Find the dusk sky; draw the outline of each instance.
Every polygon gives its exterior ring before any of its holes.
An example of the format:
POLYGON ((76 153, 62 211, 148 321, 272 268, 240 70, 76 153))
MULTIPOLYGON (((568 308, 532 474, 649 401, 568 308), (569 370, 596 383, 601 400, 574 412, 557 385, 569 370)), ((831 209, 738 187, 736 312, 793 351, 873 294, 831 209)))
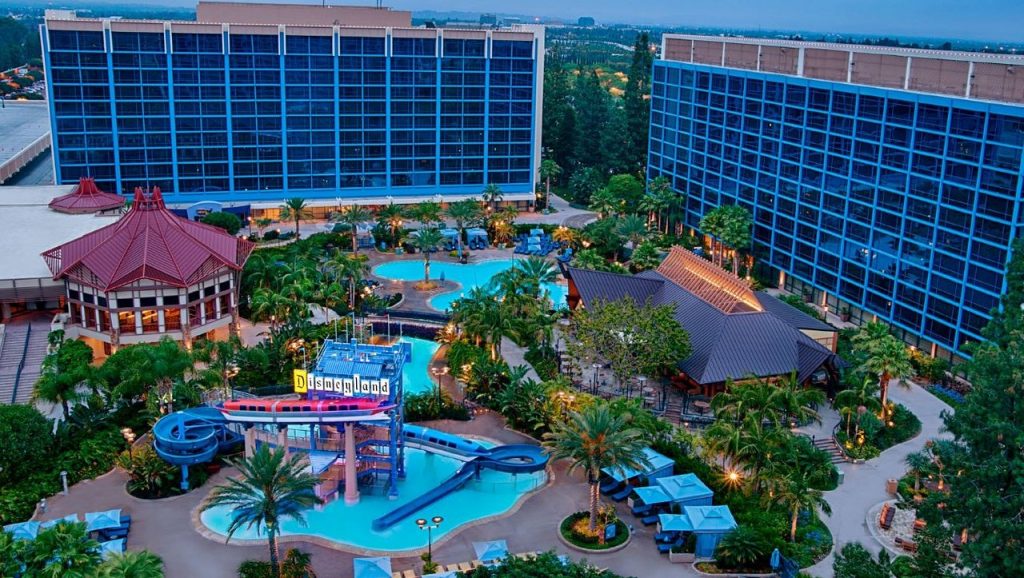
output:
MULTIPOLYGON (((593 16, 600 22, 776 29, 844 33, 861 33, 1024 42, 1024 0, 647 0, 636 2, 617 0, 415 0, 385 0, 385 4, 395 8, 418 10, 488 11, 569 18, 585 15, 593 16)), ((362 0, 347 3, 366 4, 362 0)), ((347 2, 335 0, 336 5, 347 2)))

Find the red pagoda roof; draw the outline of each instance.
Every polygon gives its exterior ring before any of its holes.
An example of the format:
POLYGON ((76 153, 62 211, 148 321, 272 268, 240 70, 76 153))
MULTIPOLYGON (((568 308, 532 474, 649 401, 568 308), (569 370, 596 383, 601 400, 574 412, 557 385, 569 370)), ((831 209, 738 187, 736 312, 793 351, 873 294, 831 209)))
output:
POLYGON ((219 228, 187 220, 172 214, 165 206, 158 187, 154 189, 150 197, 145 196, 141 188, 136 188, 132 208, 120 219, 114 223, 42 253, 55 279, 70 277, 105 291, 114 290, 142 279, 146 279, 173 286, 185 287, 195 284, 224 267, 239 271, 255 246, 252 242, 232 236, 219 228))
POLYGON ((54 198, 48 205, 53 210, 64 213, 75 214, 92 213, 120 208, 124 205, 124 199, 118 195, 104 192, 99 189, 92 177, 82 177, 76 189, 69 194, 54 198))

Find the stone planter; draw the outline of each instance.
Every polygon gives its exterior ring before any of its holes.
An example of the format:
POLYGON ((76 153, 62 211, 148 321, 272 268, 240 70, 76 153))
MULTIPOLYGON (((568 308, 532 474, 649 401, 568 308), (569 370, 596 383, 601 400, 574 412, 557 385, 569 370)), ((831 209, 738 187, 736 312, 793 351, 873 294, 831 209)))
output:
POLYGON ((681 553, 669 552, 669 559, 670 563, 693 563, 695 560, 695 553, 681 553))

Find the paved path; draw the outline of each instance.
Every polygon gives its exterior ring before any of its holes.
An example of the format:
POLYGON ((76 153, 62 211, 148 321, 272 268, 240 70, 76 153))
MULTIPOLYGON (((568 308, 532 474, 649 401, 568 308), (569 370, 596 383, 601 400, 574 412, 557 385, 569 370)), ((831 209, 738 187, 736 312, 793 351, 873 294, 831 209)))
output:
MULTIPOLYGON (((893 384, 889 390, 890 399, 902 404, 912 411, 922 421, 922 431, 918 436, 883 452, 879 457, 862 464, 844 464, 840 466, 845 473, 845 480, 836 490, 827 493, 826 497, 832 509, 832 515, 823 517, 831 532, 837 549, 850 542, 859 542, 870 551, 876 553, 881 550, 881 546, 869 532, 866 522, 867 513, 873 506, 892 497, 885 492, 886 479, 902 477, 907 469, 905 461, 907 455, 922 450, 926 441, 948 435, 941 432, 942 421, 940 415, 943 410, 951 411, 950 407, 918 385, 912 385, 910 389, 893 384)), ((808 570, 811 575, 822 578, 833 577, 832 564, 834 556, 830 555, 808 570)))
POLYGON ((526 374, 526 378, 538 382, 542 381, 530 363, 525 358, 526 348, 520 346, 507 337, 502 337, 501 344, 501 354, 510 367, 525 366, 529 369, 526 374))

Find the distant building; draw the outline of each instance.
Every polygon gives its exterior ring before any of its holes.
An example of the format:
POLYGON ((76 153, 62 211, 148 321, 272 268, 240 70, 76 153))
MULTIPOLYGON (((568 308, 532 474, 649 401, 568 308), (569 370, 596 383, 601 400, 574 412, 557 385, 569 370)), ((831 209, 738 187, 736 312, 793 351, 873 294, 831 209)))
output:
POLYGON ((496 14, 481 14, 478 22, 482 25, 488 25, 493 26, 497 25, 498 21, 496 14))
POLYGON ((91 175, 104 190, 126 195, 136 187, 159 186, 169 204, 184 206, 203 201, 252 205, 254 210, 276 209, 284 198, 305 197, 321 216, 339 205, 409 203, 433 199, 450 201, 478 195, 488 183, 501 186, 506 202, 532 202, 540 159, 540 100, 543 87, 544 28, 531 26, 497 30, 413 29, 410 12, 364 7, 199 2, 196 22, 79 18, 67 13, 46 20, 42 28, 43 54, 51 95, 49 102, 54 144, 54 170, 57 183, 72 183, 91 175))
POLYGON ((580 17, 577 22, 577 25, 581 27, 594 27, 597 23, 593 17, 580 17))
POLYGON ((709 209, 737 203, 753 213, 753 253, 766 278, 858 324, 878 319, 892 325, 907 342, 930 354, 953 360, 961 356, 966 344, 982 340, 982 331, 1006 286, 1006 269, 1012 242, 1024 234, 1024 57, 1017 56, 749 38, 666 35, 653 70, 648 178, 665 177, 685 198, 685 224, 696 229, 709 209))

